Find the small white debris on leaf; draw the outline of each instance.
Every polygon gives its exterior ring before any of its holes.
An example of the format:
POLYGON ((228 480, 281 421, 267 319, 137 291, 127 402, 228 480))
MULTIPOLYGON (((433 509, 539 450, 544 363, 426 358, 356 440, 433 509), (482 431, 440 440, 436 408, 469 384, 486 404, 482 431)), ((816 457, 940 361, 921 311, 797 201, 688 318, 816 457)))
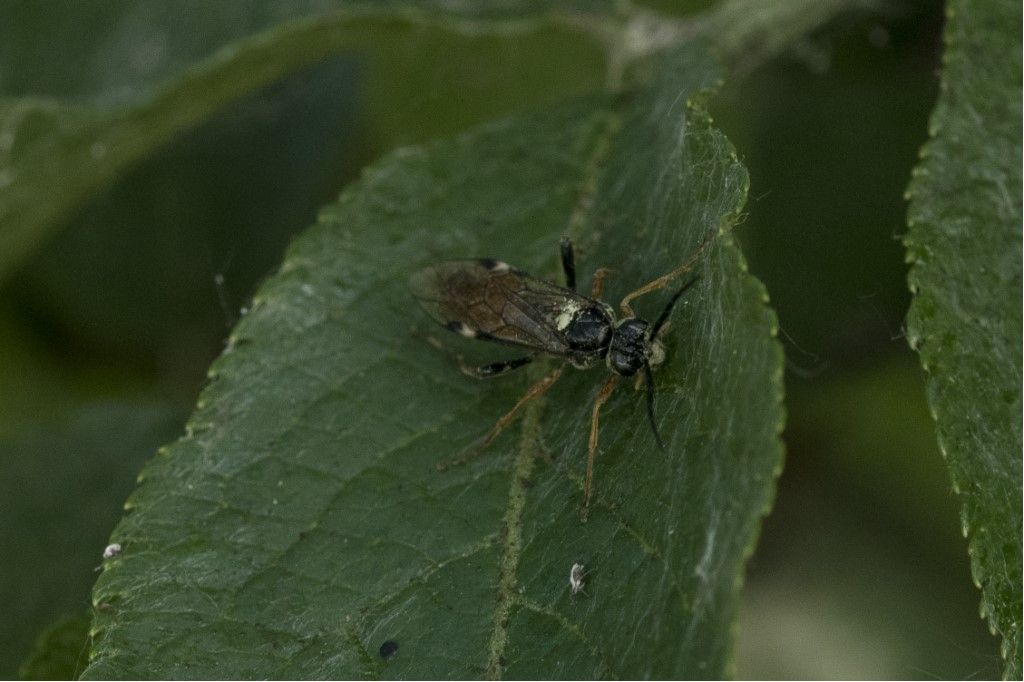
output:
POLYGON ((576 594, 584 590, 584 582, 585 566, 579 563, 574 563, 571 568, 569 577, 569 581, 572 594, 576 594))
POLYGON ((103 554, 103 559, 110 559, 117 556, 121 553, 122 549, 121 545, 117 543, 114 543, 109 545, 104 549, 103 554))

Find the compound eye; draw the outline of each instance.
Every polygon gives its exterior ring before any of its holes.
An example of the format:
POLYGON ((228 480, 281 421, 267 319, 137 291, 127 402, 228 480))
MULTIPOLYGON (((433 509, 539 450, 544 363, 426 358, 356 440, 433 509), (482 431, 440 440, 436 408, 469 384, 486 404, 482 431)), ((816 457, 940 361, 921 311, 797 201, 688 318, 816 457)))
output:
POLYGON ((602 348, 607 345, 611 335, 611 324, 606 312, 599 308, 591 307, 578 311, 564 332, 570 347, 575 350, 586 351, 594 351, 602 348))
POLYGON ((610 368, 616 373, 624 377, 633 376, 643 366, 643 355, 636 353, 618 351, 614 350, 608 354, 608 360, 610 368))

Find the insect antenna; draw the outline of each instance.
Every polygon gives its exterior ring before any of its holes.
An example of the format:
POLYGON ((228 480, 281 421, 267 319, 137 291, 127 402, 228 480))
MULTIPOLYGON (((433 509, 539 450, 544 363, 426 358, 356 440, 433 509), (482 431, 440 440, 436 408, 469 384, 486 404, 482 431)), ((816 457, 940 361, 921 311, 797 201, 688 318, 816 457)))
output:
MULTIPOLYGON (((655 398, 655 390, 652 371, 649 362, 645 362, 643 368, 646 387, 646 399, 648 416, 654 437, 660 449, 664 450, 665 448, 657 427, 654 408, 655 398)), ((697 282, 699 276, 693 278, 680 288, 672 297, 651 328, 650 339, 654 340, 668 319, 675 304, 687 290, 697 282)))
POLYGON ((693 278, 684 285, 673 296, 656 321, 653 325, 650 337, 652 340, 656 338, 660 330, 667 320, 673 307, 678 300, 691 286, 697 282, 699 276, 693 278))
POLYGON ((665 448, 657 427, 654 408, 655 392, 653 380, 653 374, 649 363, 645 362, 643 366, 645 383, 646 383, 646 394, 647 410, 650 423, 657 445, 663 452, 665 448))

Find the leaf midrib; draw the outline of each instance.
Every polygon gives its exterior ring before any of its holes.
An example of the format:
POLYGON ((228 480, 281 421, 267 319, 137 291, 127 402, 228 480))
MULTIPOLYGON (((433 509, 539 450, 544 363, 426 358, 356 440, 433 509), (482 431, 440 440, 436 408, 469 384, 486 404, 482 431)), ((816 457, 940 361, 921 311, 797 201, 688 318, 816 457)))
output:
MULTIPOLYGON (((508 627, 513 608, 517 606, 529 608, 517 591, 517 577, 519 560, 522 548, 522 522, 526 504, 527 484, 541 443, 541 415, 548 397, 542 396, 525 405, 521 426, 519 446, 512 472, 507 505, 503 517, 504 530, 499 570, 499 588, 488 652, 487 679, 500 679, 505 662, 503 656, 508 640, 508 627)), ((583 167, 577 200, 567 222, 565 232, 575 244, 581 243, 584 228, 593 210, 595 194, 615 136, 622 127, 622 116, 613 105, 605 113, 602 127, 594 141, 593 150, 583 167)), ((539 381, 547 368, 541 367, 528 373, 532 381, 539 381)), ((612 94, 617 85, 610 77, 606 86, 606 94, 612 94)), ((570 630, 595 650, 577 628, 570 630)), ((603 661, 609 672, 618 677, 608 663, 603 661)), ((536 605, 543 613, 552 614, 536 605)))

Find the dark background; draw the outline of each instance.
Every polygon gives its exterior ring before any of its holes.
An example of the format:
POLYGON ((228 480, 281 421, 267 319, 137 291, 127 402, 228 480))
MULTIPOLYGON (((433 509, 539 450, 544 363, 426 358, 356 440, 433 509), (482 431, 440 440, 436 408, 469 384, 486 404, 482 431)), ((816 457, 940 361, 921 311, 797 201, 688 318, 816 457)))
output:
POLYGON ((974 588, 959 519, 959 506, 938 448, 924 392, 924 376, 904 337, 903 320, 909 302, 902 244, 906 209, 903 194, 927 131, 927 120, 937 96, 943 16, 940 2, 895 6, 887 17, 841 19, 771 63, 729 84, 717 103, 718 122, 735 143, 752 176, 747 219, 738 231, 752 270, 766 285, 779 316, 787 359, 786 463, 773 509, 748 570, 738 642, 738 675, 751 677, 850 678, 998 678, 1000 673, 999 647, 978 614, 979 592, 974 588))

